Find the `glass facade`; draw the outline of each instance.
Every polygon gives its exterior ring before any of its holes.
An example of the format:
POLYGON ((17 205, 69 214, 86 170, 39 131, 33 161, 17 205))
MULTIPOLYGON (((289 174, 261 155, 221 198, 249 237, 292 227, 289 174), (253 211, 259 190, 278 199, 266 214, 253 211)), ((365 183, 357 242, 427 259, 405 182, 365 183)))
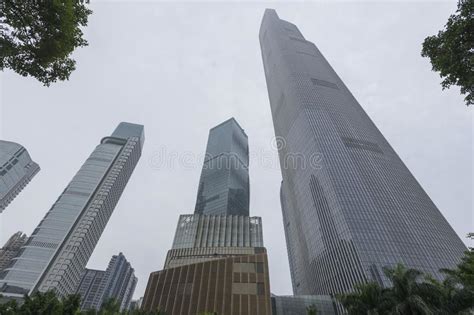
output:
POLYGON ((104 282, 105 271, 101 270, 86 269, 84 272, 79 285, 76 293, 80 295, 81 299, 81 310, 87 310, 100 309, 103 301, 102 296, 103 296, 105 281, 104 282))
POLYGON ((215 127, 210 130, 204 162, 198 189, 198 193, 195 210, 196 214, 221 215, 249 215, 249 180, 248 165, 249 161, 248 138, 244 131, 239 125, 235 119, 231 118, 215 127))
POLYGON ((82 277, 76 293, 81 296, 81 310, 99 310, 104 302, 112 298, 120 305, 120 311, 129 310, 131 301, 137 283, 137 279, 134 273, 134 270, 123 254, 119 252, 119 255, 114 255, 110 261, 106 271, 86 269, 82 277))
POLYGON ((8 205, 40 170, 39 165, 33 161, 24 147, 16 143, 0 140, 0 214, 8 205))
POLYGON ((193 215, 182 215, 180 216, 173 243, 173 249, 180 248, 220 247, 263 247, 263 239, 262 222, 261 217, 208 215, 201 215, 195 214, 193 215))
POLYGON ((111 260, 105 274, 106 283, 103 296, 103 302, 111 298, 115 299, 120 305, 120 311, 129 310, 130 304, 137 282, 137 278, 131 265, 122 253, 118 255, 114 255, 111 260))
POLYGON ((140 157, 144 141, 144 126, 121 122, 110 137, 103 138, 101 142, 96 148, 33 232, 27 242, 5 270, 0 273, 0 293, 6 296, 19 297, 37 290, 44 292, 51 290, 62 296, 75 292, 88 260, 130 177, 140 157))
POLYGON ((206 215, 195 214, 180 216, 173 243, 172 249, 168 253, 164 268, 169 268, 219 258, 254 253, 255 248, 263 248, 263 238, 262 221, 260 217, 256 217, 225 215, 206 215))
POLYGON ((189 248, 181 248, 169 250, 165 261, 164 269, 167 269, 211 260, 220 259, 227 257, 250 255, 257 254, 266 250, 262 247, 211 247, 189 248))
POLYGON ((371 280, 386 286, 390 285, 383 272, 383 267, 401 263, 441 278, 440 268, 451 268, 457 264, 466 248, 432 201, 314 44, 306 40, 296 26, 279 18, 274 10, 265 10, 259 37, 275 132, 280 141, 279 152, 283 181, 281 191, 282 210, 294 293, 298 295, 322 295, 351 291, 355 284, 371 280), (288 163, 288 157, 303 156, 299 163, 288 163))
POLYGON ((299 296, 271 296, 272 308, 272 315, 303 315, 308 313, 308 309, 312 307, 317 310, 317 314, 330 315, 334 315, 339 314, 335 303, 332 297, 328 295, 323 295, 319 296, 315 295, 303 295, 299 296))

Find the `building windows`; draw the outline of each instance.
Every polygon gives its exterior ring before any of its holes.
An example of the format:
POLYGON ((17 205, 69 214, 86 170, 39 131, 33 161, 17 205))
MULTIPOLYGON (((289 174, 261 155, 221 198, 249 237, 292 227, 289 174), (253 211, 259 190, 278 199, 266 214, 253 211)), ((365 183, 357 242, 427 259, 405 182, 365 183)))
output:
POLYGON ((313 78, 311 78, 311 81, 313 84, 314 85, 326 87, 334 89, 339 89, 337 85, 334 83, 327 81, 319 79, 313 78))
POLYGON ((256 267, 254 263, 234 263, 233 266, 233 270, 234 272, 243 273, 243 272, 248 273, 255 273, 256 271, 256 267))
POLYGON ((301 38, 296 37, 292 36, 290 36, 288 37, 292 40, 298 41, 304 43, 308 43, 307 41, 301 38))
POLYGON ((259 273, 264 273, 264 264, 261 262, 257 262, 256 265, 256 272, 259 273))
POLYGON ((256 295, 258 294, 257 283, 233 283, 232 286, 232 292, 233 294, 246 295, 256 295))
POLYGON ((341 137, 342 140, 344 144, 348 147, 356 148, 360 149, 367 150, 374 152, 381 153, 383 154, 383 152, 377 144, 375 143, 364 140, 360 140, 352 138, 346 137, 341 137))

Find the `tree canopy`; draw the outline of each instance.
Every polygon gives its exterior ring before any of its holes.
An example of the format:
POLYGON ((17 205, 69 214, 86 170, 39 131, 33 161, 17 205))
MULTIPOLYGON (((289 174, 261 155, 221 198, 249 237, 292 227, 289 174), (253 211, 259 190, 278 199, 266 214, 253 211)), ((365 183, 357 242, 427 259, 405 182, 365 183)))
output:
POLYGON ((408 268, 401 264, 393 268, 384 269, 385 274, 393 286, 385 288, 374 282, 359 285, 353 293, 338 295, 338 299, 350 315, 389 315, 393 314, 408 315, 454 315, 471 314, 474 310, 474 251, 471 247, 465 254, 456 268, 440 270, 445 274, 444 280, 440 281, 417 270, 408 268))
POLYGON ((313 304, 309 306, 306 309, 307 315, 317 315, 318 313, 317 307, 313 304))
POLYGON ((0 303, 0 314, 3 315, 160 315, 160 311, 151 312, 147 312, 139 310, 124 311, 120 312, 120 305, 113 299, 106 300, 99 311, 93 310, 80 311, 80 295, 70 295, 63 299, 59 299, 54 292, 49 291, 45 293, 37 292, 29 296, 25 296, 22 304, 21 305, 14 300, 9 301, 3 304, 0 303))
POLYGON ((432 66, 432 70, 438 72, 443 80, 441 83, 443 89, 448 88, 453 85, 459 86, 462 94, 466 94, 465 101, 468 106, 474 104, 474 0, 459 0, 457 12, 450 16, 443 30, 439 31, 437 35, 429 36, 424 40, 421 55, 430 59, 432 66))
POLYGON ((0 70, 10 69, 23 76, 32 76, 47 86, 58 80, 67 80, 75 67, 76 62, 70 56, 76 47, 82 47, 88 44, 84 38, 80 27, 87 25, 88 16, 93 12, 85 6, 82 0, 2 0, 0 7, 0 70))

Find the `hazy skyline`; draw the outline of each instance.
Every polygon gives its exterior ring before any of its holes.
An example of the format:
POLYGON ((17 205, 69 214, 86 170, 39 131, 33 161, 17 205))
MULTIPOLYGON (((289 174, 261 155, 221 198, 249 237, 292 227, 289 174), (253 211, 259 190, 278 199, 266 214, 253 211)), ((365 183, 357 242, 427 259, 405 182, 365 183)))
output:
POLYGON ((21 77, 8 70, 1 74, 1 139, 22 143, 42 170, 0 216, 0 245, 19 229, 29 235, 66 186, 95 146, 121 121, 145 124, 145 139, 143 154, 88 264, 88 268, 103 268, 114 254, 123 253, 135 269, 138 281, 135 297, 143 295, 150 272, 162 269, 167 251, 171 246, 179 214, 193 213, 209 128, 234 116, 248 134, 250 153, 250 214, 262 217, 265 246, 268 250, 272 293, 292 294, 279 198, 280 174, 277 152, 272 143, 274 134, 258 39, 258 32, 265 7, 274 7, 281 17, 297 24, 307 39, 315 43, 465 243, 465 234, 473 229, 472 180, 473 141, 472 108, 466 108, 457 88, 441 91, 439 75, 431 71, 430 62, 419 55, 424 37, 437 33, 457 6, 452 2, 322 3, 274 4, 265 2, 240 4, 198 3, 108 2, 94 1, 89 5, 94 11, 84 32, 90 46, 76 50, 77 69, 68 82, 55 83, 49 89, 30 78, 21 77))

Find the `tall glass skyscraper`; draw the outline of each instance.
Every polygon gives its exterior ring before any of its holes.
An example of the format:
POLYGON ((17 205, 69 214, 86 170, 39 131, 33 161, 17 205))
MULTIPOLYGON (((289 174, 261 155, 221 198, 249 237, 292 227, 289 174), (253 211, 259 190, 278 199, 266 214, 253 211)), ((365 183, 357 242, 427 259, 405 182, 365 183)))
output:
POLYGON ((111 136, 103 138, 87 160, 44 217, 20 251, 7 268, 0 273, 0 294, 9 297, 16 297, 20 298, 25 294, 29 294, 37 290, 44 292, 53 289, 60 297, 75 292, 88 260, 92 253, 141 155, 144 142, 144 126, 121 122, 111 136))
POLYGON ((248 139, 246 134, 234 118, 232 118, 214 127, 210 130, 204 162, 199 185, 195 213, 199 214, 214 215, 249 215, 249 177, 248 168, 249 160, 248 139))
POLYGON ((25 148, 17 143, 0 140, 0 214, 7 206, 40 170, 39 165, 33 161, 25 148))
POLYGON ((248 143, 247 136, 235 119, 231 118, 210 130, 205 159, 200 181, 195 214, 180 215, 172 248, 168 252, 163 270, 151 273, 143 300, 142 310, 149 311, 159 310, 168 314, 194 314, 204 312, 213 312, 221 314, 271 314, 269 274, 266 250, 263 243, 262 221, 260 217, 249 217, 249 206, 248 143))
POLYGON ((300 295, 309 294, 313 295, 343 292, 353 290, 354 284, 370 280, 385 285, 390 285, 381 268, 401 263, 441 278, 439 268, 453 267, 458 262, 466 247, 378 129, 314 44, 306 40, 295 25, 280 19, 274 10, 265 10, 259 36, 275 132, 279 142, 279 153, 283 180, 281 192, 282 207, 294 293, 300 295))

